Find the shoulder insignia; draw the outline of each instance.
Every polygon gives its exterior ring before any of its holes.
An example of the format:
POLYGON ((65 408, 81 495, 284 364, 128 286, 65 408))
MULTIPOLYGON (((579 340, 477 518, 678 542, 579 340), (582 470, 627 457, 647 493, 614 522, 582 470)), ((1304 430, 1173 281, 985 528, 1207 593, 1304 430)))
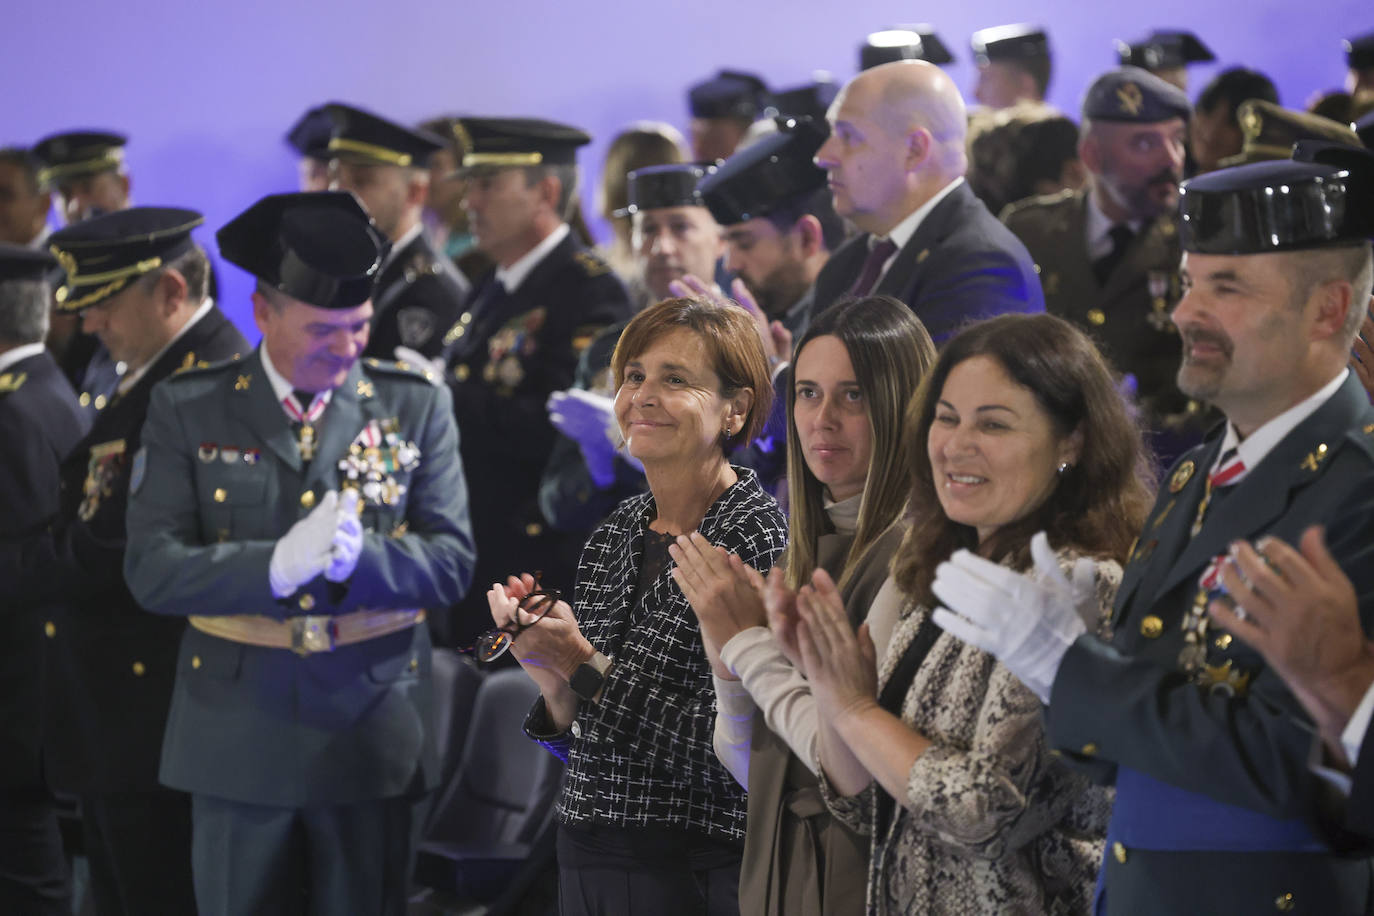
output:
POLYGON ((396 314, 399 334, 402 344, 407 348, 417 349, 425 345, 436 333, 436 317, 430 310, 417 306, 399 309, 396 314))
POLYGON ((1328 447, 1325 443, 1321 443, 1312 451, 1305 456, 1300 463, 1300 468, 1310 472, 1316 472, 1319 468, 1322 462, 1326 459, 1328 452, 1328 447))
POLYGON ((1184 488, 1195 472, 1196 466, 1192 460, 1186 460, 1176 468, 1169 481, 1169 491, 1172 493, 1178 493, 1184 488))
MULTIPOLYGON (((367 370, 374 374, 379 374, 424 381, 424 370, 407 362, 396 362, 372 358, 368 358, 363 361, 367 370)), ((374 392, 371 383, 365 380, 359 380, 357 388, 358 397, 372 397, 374 392)))
POLYGON ((22 372, 16 373, 8 373, 0 374, 0 394, 7 394, 18 390, 27 381, 27 373, 22 372))
POLYGON ((611 268, 601 257, 591 250, 583 250, 574 254, 574 260, 588 277, 595 277, 610 273, 611 268))
MULTIPOLYGON (((188 353, 180 365, 169 377, 175 381, 189 377, 197 377, 202 374, 223 370, 234 365, 241 358, 237 353, 233 357, 214 362, 210 362, 202 359, 196 359, 194 353, 188 353)), ((237 383, 234 390, 247 390, 238 388, 237 383)))

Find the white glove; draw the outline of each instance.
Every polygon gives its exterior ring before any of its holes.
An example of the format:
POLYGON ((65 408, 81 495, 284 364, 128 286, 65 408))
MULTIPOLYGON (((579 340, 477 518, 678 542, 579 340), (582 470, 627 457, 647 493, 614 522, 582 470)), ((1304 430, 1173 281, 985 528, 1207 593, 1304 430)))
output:
POLYGON ((958 638, 993 654, 1043 702, 1048 703, 1054 678, 1069 646, 1088 629, 1085 620, 1095 619, 1097 608, 1094 561, 1086 557, 1074 561, 1071 583, 1063 573, 1043 531, 1032 537, 1031 550, 1035 571, 1023 575, 961 549, 937 568, 932 590, 945 606, 934 611, 933 621, 958 638))
POLYGON ((412 368, 423 373, 428 372, 427 379, 436 387, 444 384, 444 365, 442 357, 431 359, 410 348, 403 346, 397 346, 394 350, 394 357, 397 362, 406 363, 412 368))
POLYGON ((338 499, 337 525, 332 543, 331 559, 324 573, 326 579, 332 582, 342 582, 351 576, 358 562, 363 543, 363 530, 357 509, 359 496, 357 489, 346 489, 338 499))
POLYGON ((614 417, 614 399, 581 389, 552 392, 546 403, 551 424, 562 434, 577 442, 590 475, 598 487, 605 488, 615 481, 614 461, 619 430, 614 417))
POLYGON ((278 598, 286 597, 325 571, 330 563, 338 521, 338 493, 330 490, 308 515, 294 524, 276 544, 269 562, 269 581, 273 595, 278 598))

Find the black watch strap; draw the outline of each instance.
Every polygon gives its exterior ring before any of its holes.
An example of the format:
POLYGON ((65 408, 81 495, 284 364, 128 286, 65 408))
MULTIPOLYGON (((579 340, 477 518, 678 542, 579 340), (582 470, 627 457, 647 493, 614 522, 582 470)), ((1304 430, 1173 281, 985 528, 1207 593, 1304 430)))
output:
POLYGON ((574 693, 584 700, 593 701, 600 695, 608 672, 612 664, 611 659, 597 651, 589 660, 578 667, 569 679, 569 684, 574 693))

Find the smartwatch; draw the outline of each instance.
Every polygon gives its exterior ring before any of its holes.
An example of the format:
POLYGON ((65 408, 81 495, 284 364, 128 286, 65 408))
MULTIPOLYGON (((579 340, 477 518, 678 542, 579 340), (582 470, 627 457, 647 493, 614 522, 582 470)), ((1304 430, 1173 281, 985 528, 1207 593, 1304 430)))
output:
POLYGON ((584 700, 593 701, 598 698, 604 686, 606 675, 612 664, 612 660, 600 652, 596 650, 591 658, 576 669, 569 680, 569 684, 574 693, 584 700))

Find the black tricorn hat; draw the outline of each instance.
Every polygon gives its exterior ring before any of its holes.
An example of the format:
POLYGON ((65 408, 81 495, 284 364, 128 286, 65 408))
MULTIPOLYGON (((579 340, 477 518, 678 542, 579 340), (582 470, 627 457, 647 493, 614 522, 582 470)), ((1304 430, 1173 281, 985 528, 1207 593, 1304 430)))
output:
POLYGON ((614 211, 612 215, 617 218, 630 215, 645 210, 687 206, 704 206, 698 187, 699 181, 716 170, 716 164, 676 163, 641 168, 628 173, 627 198, 629 203, 625 209, 614 211))
POLYGON ((815 165, 813 157, 829 135, 826 122, 809 119, 788 119, 778 118, 778 130, 729 157, 713 174, 703 178, 699 185, 700 195, 720 225, 729 226, 766 215, 778 207, 826 186, 826 172, 815 165))
POLYGON ((55 258, 46 251, 0 242, 0 282, 34 280, 46 280, 57 265, 55 258))
POLYGON ((371 298, 376 279, 389 245, 351 192, 322 191, 267 195, 215 233, 222 257, 276 290, 307 305, 329 309, 346 309, 358 306, 371 298))
POLYGON ((904 60, 920 60, 939 65, 953 62, 955 58, 930 25, 920 24, 916 25, 901 25, 871 33, 860 47, 860 69, 865 70, 886 63, 904 60))

